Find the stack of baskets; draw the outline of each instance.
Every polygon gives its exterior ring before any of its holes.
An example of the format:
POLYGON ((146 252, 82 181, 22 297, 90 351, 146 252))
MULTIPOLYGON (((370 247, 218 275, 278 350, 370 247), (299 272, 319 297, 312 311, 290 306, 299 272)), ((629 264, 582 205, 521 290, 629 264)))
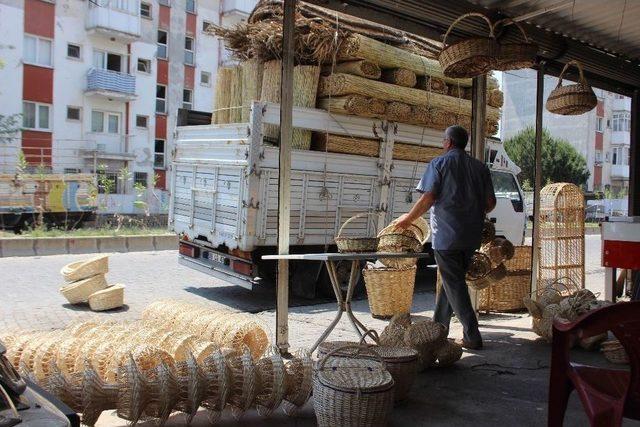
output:
POLYGON ((501 279, 496 281, 490 286, 480 291, 478 295, 478 310, 504 312, 521 310, 525 308, 523 300, 530 293, 531 273, 531 258, 532 250, 531 246, 515 246, 513 249, 513 257, 503 262, 506 272, 505 276, 501 279))
POLYGON ((108 285, 105 276, 108 271, 108 255, 101 255, 87 260, 74 262, 67 265, 62 268, 61 273, 64 279, 67 283, 60 288, 62 295, 72 304, 89 303, 90 308, 95 311, 103 311, 121 307, 124 303, 124 286, 119 284, 113 285, 108 285))

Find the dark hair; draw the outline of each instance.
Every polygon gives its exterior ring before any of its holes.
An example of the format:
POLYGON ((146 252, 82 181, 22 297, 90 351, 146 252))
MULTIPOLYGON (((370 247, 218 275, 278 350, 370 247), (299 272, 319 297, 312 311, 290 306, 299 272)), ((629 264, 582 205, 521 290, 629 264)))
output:
POLYGON ((457 125, 448 127, 445 131, 445 137, 449 139, 454 147, 461 149, 465 149, 469 138, 468 133, 464 127, 457 125))

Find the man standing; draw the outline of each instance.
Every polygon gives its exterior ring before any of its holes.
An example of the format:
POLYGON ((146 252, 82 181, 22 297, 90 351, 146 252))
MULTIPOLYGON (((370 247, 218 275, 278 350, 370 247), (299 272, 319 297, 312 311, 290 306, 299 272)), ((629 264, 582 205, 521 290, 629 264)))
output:
POLYGON ((434 319, 449 329, 451 316, 454 312, 464 327, 464 338, 459 344, 468 349, 482 349, 482 340, 478 327, 477 319, 471 303, 465 277, 473 253, 480 247, 482 230, 485 214, 493 210, 496 204, 496 200, 489 170, 482 162, 469 156, 465 151, 468 139, 468 132, 462 126, 452 126, 446 129, 443 144, 444 154, 431 161, 418 185, 417 189, 422 195, 409 212, 398 219, 397 228, 404 229, 433 207, 430 217, 432 233, 432 245, 443 284, 441 292, 437 296, 434 319))

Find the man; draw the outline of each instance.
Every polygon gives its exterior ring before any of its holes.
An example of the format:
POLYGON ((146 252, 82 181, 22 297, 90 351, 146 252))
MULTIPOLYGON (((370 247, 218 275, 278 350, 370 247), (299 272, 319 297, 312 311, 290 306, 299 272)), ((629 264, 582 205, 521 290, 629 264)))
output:
POLYGON ((468 139, 468 132, 462 126, 452 126, 446 129, 443 144, 444 154, 434 159, 428 166, 417 188, 422 195, 409 212, 398 219, 397 228, 402 229, 406 228, 416 219, 432 209, 430 217, 432 233, 432 245, 442 281, 442 291, 437 295, 434 319, 449 329, 451 316, 454 312, 464 327, 464 338, 459 344, 468 349, 482 349, 482 341, 476 316, 472 306, 465 278, 471 257, 481 244, 481 236, 485 214, 495 209, 496 200, 489 170, 482 162, 469 156, 465 151, 468 139))

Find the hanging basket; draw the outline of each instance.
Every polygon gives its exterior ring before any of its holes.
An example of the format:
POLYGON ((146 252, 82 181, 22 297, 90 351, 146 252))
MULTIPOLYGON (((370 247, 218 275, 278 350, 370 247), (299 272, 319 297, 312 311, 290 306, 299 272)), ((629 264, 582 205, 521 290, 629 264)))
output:
POLYGON ((371 313, 374 318, 389 319, 397 314, 404 313, 409 313, 411 309, 416 271, 416 266, 401 268, 378 268, 364 269, 363 274, 371 313))
POLYGON ((491 242, 495 237, 495 226, 489 219, 485 218, 483 225, 481 243, 483 244, 487 244, 491 242))
POLYGON ((579 115, 592 110, 597 104, 597 99, 593 90, 588 84, 584 76, 582 67, 578 61, 570 61, 564 67, 559 77, 558 83, 556 87, 550 94, 546 102, 546 109, 552 113, 562 115, 579 115), (570 65, 575 66, 579 72, 579 79, 578 83, 562 86, 563 76, 570 65))
POLYGON ((507 23, 515 25, 521 33, 525 41, 523 42, 507 42, 503 43, 499 42, 496 57, 496 63, 493 67, 493 70, 503 71, 510 70, 529 68, 534 64, 538 49, 538 45, 530 41, 526 33, 521 25, 511 19, 507 18, 497 21, 494 25, 494 30, 499 25, 503 23, 507 23))
POLYGON ((378 237, 342 237, 342 233, 347 224, 356 219, 368 216, 377 216, 377 213, 370 212, 368 213, 361 213, 353 216, 345 221, 339 230, 337 235, 335 238, 335 242, 340 253, 357 253, 376 252, 378 241, 378 237))
POLYGON ((443 47, 438 57, 442 69, 445 76, 452 78, 472 78, 490 71, 494 66, 496 62, 495 58, 497 51, 497 44, 493 32, 493 25, 487 17, 479 13, 469 13, 461 16, 454 21, 449 27, 443 38, 443 47), (465 39, 447 46, 447 38, 452 29, 461 21, 470 17, 478 17, 483 19, 487 23, 489 30, 489 37, 474 37, 465 39))

